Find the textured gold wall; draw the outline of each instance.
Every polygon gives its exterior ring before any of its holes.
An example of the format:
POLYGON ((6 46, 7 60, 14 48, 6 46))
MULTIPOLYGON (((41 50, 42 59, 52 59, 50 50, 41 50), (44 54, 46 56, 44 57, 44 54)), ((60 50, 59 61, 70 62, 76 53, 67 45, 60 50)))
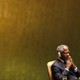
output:
POLYGON ((47 73, 47 69, 46 66, 47 61, 54 59, 57 57, 56 49, 57 45, 62 44, 67 44, 70 48, 71 54, 79 68, 80 68, 79 57, 80 59, 80 37, 80 0, 0 0, 0 80, 49 80, 47 73))

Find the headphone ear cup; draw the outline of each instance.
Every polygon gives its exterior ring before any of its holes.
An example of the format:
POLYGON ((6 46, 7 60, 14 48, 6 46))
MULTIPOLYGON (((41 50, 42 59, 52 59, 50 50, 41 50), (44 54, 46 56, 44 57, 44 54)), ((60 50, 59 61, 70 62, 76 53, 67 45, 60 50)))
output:
POLYGON ((59 52, 58 51, 58 56, 61 57, 61 53, 59 52))

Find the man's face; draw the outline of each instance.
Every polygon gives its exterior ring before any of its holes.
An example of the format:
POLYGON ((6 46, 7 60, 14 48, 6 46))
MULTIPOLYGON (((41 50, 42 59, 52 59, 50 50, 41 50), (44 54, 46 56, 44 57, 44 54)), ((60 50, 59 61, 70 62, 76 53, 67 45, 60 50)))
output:
POLYGON ((69 53, 69 49, 65 47, 63 52, 61 54, 61 59, 66 60, 67 60, 70 55, 69 53))

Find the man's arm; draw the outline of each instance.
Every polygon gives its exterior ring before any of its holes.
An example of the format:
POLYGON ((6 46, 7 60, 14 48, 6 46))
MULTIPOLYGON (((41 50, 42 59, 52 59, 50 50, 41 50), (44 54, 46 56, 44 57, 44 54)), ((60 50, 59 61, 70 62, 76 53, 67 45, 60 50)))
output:
POLYGON ((80 78, 80 72, 77 68, 77 71, 74 70, 74 72, 77 78, 80 78))
POLYGON ((71 68, 78 79, 79 77, 80 79, 80 69, 79 71, 73 60, 70 55, 70 59, 72 62, 71 68))
POLYGON ((75 62, 73 62, 71 67, 73 71, 77 78, 80 78, 80 70, 78 70, 77 66, 73 63, 75 62))

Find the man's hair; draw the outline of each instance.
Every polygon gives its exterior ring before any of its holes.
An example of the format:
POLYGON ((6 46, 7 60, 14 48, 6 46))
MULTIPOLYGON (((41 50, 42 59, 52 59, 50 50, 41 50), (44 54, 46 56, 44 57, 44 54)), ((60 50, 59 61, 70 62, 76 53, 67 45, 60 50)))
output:
POLYGON ((57 47, 57 52, 61 52, 60 53, 64 51, 64 48, 68 48, 68 46, 66 45, 62 45, 64 44, 60 45, 57 47))

